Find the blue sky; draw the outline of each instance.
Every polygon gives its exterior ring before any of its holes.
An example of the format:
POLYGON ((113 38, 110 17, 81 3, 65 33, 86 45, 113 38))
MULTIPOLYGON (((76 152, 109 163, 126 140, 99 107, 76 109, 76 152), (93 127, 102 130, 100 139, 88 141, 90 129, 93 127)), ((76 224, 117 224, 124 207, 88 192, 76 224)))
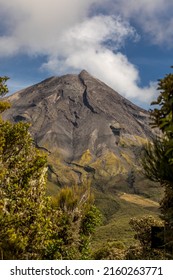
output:
POLYGON ((68 73, 78 73, 83 69, 85 69, 94 76, 100 79, 124 96, 140 106, 148 108, 151 101, 157 97, 157 79, 161 78, 167 73, 171 71, 170 67, 173 63, 173 0, 72 0, 36 0, 14 0, 12 1, 0 0, 0 76, 6 75, 10 77, 9 86, 11 93, 38 82, 50 76, 54 75, 59 76, 68 73))

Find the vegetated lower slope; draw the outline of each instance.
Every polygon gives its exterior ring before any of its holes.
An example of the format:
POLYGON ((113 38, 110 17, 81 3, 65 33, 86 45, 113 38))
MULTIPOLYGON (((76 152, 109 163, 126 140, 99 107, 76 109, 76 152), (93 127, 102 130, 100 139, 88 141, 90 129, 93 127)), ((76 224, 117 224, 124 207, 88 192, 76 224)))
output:
POLYGON ((149 116, 148 112, 130 102, 102 82, 95 78, 85 71, 83 71, 78 75, 67 75, 60 77, 52 77, 40 83, 18 92, 7 98, 13 106, 9 110, 5 112, 3 117, 14 122, 22 121, 31 122, 31 133, 38 148, 44 150, 48 156, 48 194, 55 195, 60 187, 67 185, 87 183, 85 182, 90 180, 96 199, 96 203, 103 213, 104 223, 97 233, 97 240, 113 238, 122 238, 131 236, 128 223, 131 216, 147 213, 156 213, 157 205, 152 204, 147 206, 145 204, 147 198, 152 200, 159 201, 161 192, 157 186, 149 184, 143 177, 140 163, 142 146, 152 137, 153 133, 149 125, 149 116), (136 196, 132 195, 140 195, 145 205, 133 203, 136 196), (120 193, 128 193, 131 195, 121 196, 120 193), (134 175, 133 180, 129 178, 134 175))
POLYGON ((147 199, 143 196, 118 192, 115 196, 110 193, 100 193, 100 192, 96 194, 96 203, 101 210, 104 216, 104 220, 102 225, 97 229, 92 242, 92 247, 96 249, 101 248, 103 244, 110 243, 116 241, 120 241, 126 245, 127 247, 135 243, 134 236, 134 232, 129 224, 130 219, 136 217, 140 217, 152 215, 152 216, 159 217, 160 212, 159 211, 159 204, 151 199, 147 199))

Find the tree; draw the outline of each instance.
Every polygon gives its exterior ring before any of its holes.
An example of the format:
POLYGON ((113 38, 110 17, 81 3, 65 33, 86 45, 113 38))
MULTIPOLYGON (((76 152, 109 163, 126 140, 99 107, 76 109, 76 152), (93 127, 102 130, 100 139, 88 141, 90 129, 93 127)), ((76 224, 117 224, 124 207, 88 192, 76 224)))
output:
MULTIPOLYGON (((28 130, 30 124, 22 123, 13 124, 4 120, 1 117, 0 124, 0 242, 1 258, 6 259, 38 259, 42 258, 43 252, 46 248, 49 237, 49 231, 51 231, 51 225, 49 211, 49 199, 45 196, 46 186, 46 157, 42 154, 34 147, 32 138, 28 130)), ((1 96, 8 91, 4 83, 8 79, 4 78, 0 78, 0 90, 1 96)), ((0 105, 3 110, 9 106, 7 102, 1 102, 0 105)))
POLYGON ((146 176, 150 179, 154 181, 158 182, 163 186, 165 190, 165 194, 160 204, 161 206, 162 217, 165 222, 166 234, 165 242, 166 242, 168 250, 173 253, 173 237, 172 233, 173 227, 173 74, 171 73, 159 80, 158 87, 160 93, 156 101, 151 104, 156 106, 155 110, 151 110, 151 123, 152 127, 157 128, 160 132, 160 136, 157 136, 153 141, 153 143, 150 143, 147 148, 146 146, 143 162, 144 171, 146 176))
POLYGON ((168 138, 169 139, 171 139, 173 135, 173 74, 172 73, 168 74, 164 77, 165 78, 159 80, 158 87, 159 92, 160 90, 160 94, 158 97, 156 101, 152 102, 152 105, 157 105, 158 107, 151 111, 152 125, 152 126, 160 129, 168 138))
POLYGON ((167 153, 168 146, 169 144, 169 140, 164 138, 165 137, 157 137, 152 140, 152 142, 148 143, 144 150, 144 155, 142 159, 142 163, 146 177, 155 182, 159 182, 162 186, 169 185, 171 181, 172 183, 173 181, 173 167, 171 163, 170 165, 170 158, 168 154, 167 153))

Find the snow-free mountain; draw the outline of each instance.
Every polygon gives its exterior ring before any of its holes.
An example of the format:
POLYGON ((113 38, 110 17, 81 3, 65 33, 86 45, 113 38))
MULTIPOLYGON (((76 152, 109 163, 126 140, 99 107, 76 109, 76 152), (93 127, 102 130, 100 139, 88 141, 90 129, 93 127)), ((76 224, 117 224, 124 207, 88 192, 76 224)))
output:
POLYGON ((11 102, 12 107, 4 113, 4 118, 14 122, 23 121, 31 123, 31 133, 37 147, 46 151, 49 155, 50 168, 58 177, 59 182, 64 183, 69 183, 71 179, 80 182, 83 175, 92 174, 95 178, 108 177, 112 178, 119 174, 127 174, 131 168, 138 168, 141 146, 153 135, 149 123, 149 115, 147 111, 135 105, 123 97, 104 83, 83 70, 80 74, 70 74, 59 77, 51 77, 37 84, 22 90, 6 98, 11 102))

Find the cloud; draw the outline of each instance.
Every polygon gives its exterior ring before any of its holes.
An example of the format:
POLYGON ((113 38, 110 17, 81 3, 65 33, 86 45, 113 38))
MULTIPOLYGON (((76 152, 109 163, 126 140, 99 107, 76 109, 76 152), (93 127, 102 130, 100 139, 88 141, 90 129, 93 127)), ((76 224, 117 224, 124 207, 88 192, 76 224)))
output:
MULTIPOLYGON (((95 76, 102 80, 128 98, 132 98, 148 102, 153 99, 155 92, 155 86, 151 83, 148 87, 140 88, 140 77, 137 68, 129 61, 127 57, 120 52, 127 39, 137 40, 138 36, 134 28, 129 24, 127 20, 123 20, 120 16, 105 15, 89 16, 89 11, 93 4, 101 5, 105 5, 105 0, 65 0, 61 1, 53 0, 36 0, 25 1, 21 0, 14 0, 12 1, 0 0, 0 16, 3 21, 3 32, 0 33, 0 56, 7 56, 24 53, 33 56, 44 56, 46 59, 41 68, 57 75, 68 72, 76 72, 85 69, 95 76)), ((119 11, 125 14, 125 4, 128 1, 118 1, 114 0, 114 9, 118 3, 119 11)), ((129 0, 127 5, 131 5, 131 13, 126 12, 126 18, 133 16, 133 8, 136 1, 129 0)), ((143 5, 136 10, 142 10, 143 5)))
POLYGON ((121 14, 124 18, 129 20, 133 20, 133 22, 138 24, 139 28, 144 31, 152 43, 159 45, 163 45, 167 47, 172 48, 173 44, 173 16, 172 12, 173 8, 173 0, 142 0, 138 1, 134 0, 108 0, 107 5, 104 5, 104 9, 108 13, 113 12, 117 14, 121 14))
POLYGON ((80 24, 68 29, 59 39, 59 43, 58 48, 55 53, 48 57, 48 61, 42 65, 42 69, 48 69, 53 73, 66 73, 67 69, 78 72, 83 68, 106 83, 113 88, 126 97, 129 98, 137 99, 144 102, 148 102, 152 100, 155 93, 155 84, 151 83, 148 87, 142 88, 139 87, 140 80, 139 73, 136 67, 128 61, 128 58, 119 51, 122 45, 125 44, 125 40, 130 37, 132 39, 136 41, 138 37, 135 30, 125 21, 124 21, 119 17, 115 17, 99 15, 85 20, 80 24), (104 43, 108 41, 112 42, 110 46, 104 43))
POLYGON ((10 1, 0 0, 0 16, 3 20, 4 36, 0 36, 0 55, 13 55, 18 52, 26 52, 30 54, 37 54, 43 53, 47 54, 48 50, 50 51, 58 46, 58 36, 67 28, 81 21, 86 15, 92 3, 100 3, 104 0, 65 0, 61 1, 53 0, 32 0, 28 1, 20 0, 16 0, 10 1))
MULTIPOLYGON (((77 54, 80 60, 82 53, 88 53, 88 51, 94 51, 96 54, 101 52, 105 52, 106 49, 110 49, 112 52, 118 50, 124 43, 128 36, 136 40, 138 36, 133 28, 126 22, 122 21, 120 17, 106 16, 101 15, 90 18, 88 18, 80 23, 68 29, 59 36, 58 40, 58 44, 55 49, 51 49, 50 56, 52 63, 53 68, 53 60, 57 59, 61 65, 65 61, 71 61, 69 60, 77 54)), ((58 70, 59 65, 55 66, 58 70)), ((51 68, 55 71, 56 69, 51 68)), ((75 64, 75 61, 72 62, 75 64)))

